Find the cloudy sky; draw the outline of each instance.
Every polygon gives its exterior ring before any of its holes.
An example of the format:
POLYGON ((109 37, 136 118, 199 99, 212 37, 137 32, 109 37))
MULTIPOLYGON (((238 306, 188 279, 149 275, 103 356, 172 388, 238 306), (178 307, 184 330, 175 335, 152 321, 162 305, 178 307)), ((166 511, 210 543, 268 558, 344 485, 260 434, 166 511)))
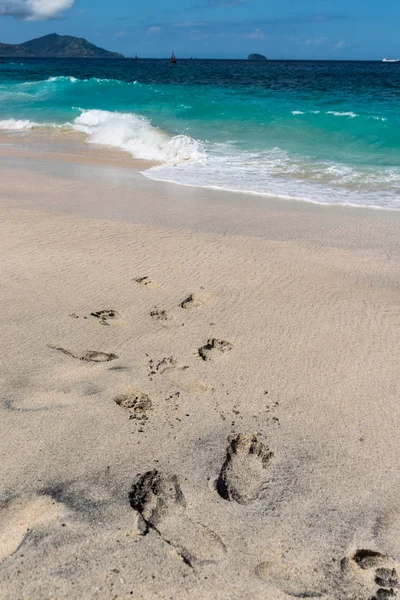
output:
POLYGON ((160 57, 169 55, 172 49, 180 56, 242 58, 251 52, 260 52, 271 58, 379 59, 384 56, 400 57, 400 38, 398 31, 400 16, 400 0, 301 0, 132 0, 0 0, 0 43, 17 43, 52 32, 85 37, 97 45, 131 56, 137 53, 141 56, 160 57))

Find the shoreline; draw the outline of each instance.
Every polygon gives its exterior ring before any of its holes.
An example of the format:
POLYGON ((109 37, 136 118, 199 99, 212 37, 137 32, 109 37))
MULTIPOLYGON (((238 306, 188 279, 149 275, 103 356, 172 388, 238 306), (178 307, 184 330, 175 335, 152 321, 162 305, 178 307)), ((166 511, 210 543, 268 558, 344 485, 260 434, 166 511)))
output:
POLYGON ((44 127, 38 127, 30 130, 3 130, 0 134, 0 148, 13 147, 16 155, 28 149, 37 153, 41 150, 43 158, 52 152, 56 152, 60 160, 66 160, 73 162, 80 160, 93 164, 116 165, 129 167, 135 171, 142 171, 143 176, 155 182, 214 192, 221 192, 227 194, 236 194, 246 197, 257 197, 267 201, 298 203, 298 202, 320 206, 329 206, 357 209, 369 209, 399 212, 400 208, 387 206, 338 202, 325 202, 303 197, 288 196, 284 194, 273 195, 273 193, 214 186, 200 185, 153 177, 145 173, 153 167, 164 167, 162 163, 155 161, 135 158, 127 150, 88 142, 89 135, 73 130, 63 130, 44 127))
POLYGON ((216 186, 203 186, 168 180, 160 178, 161 179, 154 178, 147 176, 143 173, 144 176, 154 181, 169 183, 186 187, 201 189, 220 192, 224 192, 230 194, 240 194, 243 196, 256 196, 267 199, 271 199, 277 201, 286 201, 295 203, 299 202, 312 204, 320 206, 334 206, 344 208, 346 207, 360 209, 383 210, 398 212, 400 208, 396 208, 376 205, 363 205, 339 203, 328 203, 305 198, 280 195, 275 195, 271 193, 251 191, 248 190, 244 191, 232 188, 224 188, 216 186))
MULTIPOLYGON (((314 241, 319 244, 336 243, 338 234, 336 220, 341 224, 344 245, 352 245, 352 227, 365 228, 366 233, 362 241, 363 247, 374 241, 373 231, 369 233, 377 219, 385 228, 394 247, 397 229, 400 219, 400 212, 394 209, 317 203, 301 200, 284 199, 256 194, 206 188, 155 180, 143 175, 142 171, 157 165, 153 162, 133 159, 130 154, 119 150, 87 143, 85 135, 74 132, 66 137, 61 145, 57 134, 51 141, 51 147, 47 150, 48 140, 45 136, 33 137, 26 133, 8 136, 0 136, 0 156, 4 170, 13 180, 12 173, 19 172, 18 185, 26 179, 50 177, 57 190, 67 178, 76 195, 86 199, 86 191, 79 188, 79 182, 90 181, 96 190, 99 178, 106 183, 111 181, 120 196, 108 211, 106 201, 102 205, 102 217, 123 220, 133 220, 144 225, 169 228, 184 227, 202 232, 229 234, 231 227, 233 232, 242 235, 274 239, 292 239, 294 232, 297 240, 314 241), (321 234, 309 219, 320 218, 321 234), (135 205, 130 202, 133 187, 141 193, 135 196, 135 205), (203 215, 201 209, 204 205, 204 211, 213 215, 213 221, 203 215), (11 148, 4 143, 11 140, 20 141, 11 148), (275 231, 275 221, 280 224, 275 231), (286 227, 284 217, 289 221, 286 227)), ((87 197, 88 202, 69 206, 63 201, 49 204, 38 193, 36 205, 31 201, 22 203, 27 207, 63 212, 67 209, 70 214, 96 218, 96 209, 89 193, 87 197)), ((6 194, 10 186, 5 175, 0 191, 6 194)), ((37 181, 38 190, 43 182, 37 181)), ((99 185, 100 196, 104 193, 99 185)))

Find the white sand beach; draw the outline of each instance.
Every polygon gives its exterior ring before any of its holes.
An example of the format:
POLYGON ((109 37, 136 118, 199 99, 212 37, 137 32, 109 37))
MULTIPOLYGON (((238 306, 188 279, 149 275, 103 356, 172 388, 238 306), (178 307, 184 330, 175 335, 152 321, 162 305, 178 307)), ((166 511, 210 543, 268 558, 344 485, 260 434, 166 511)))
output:
POLYGON ((400 302, 400 215, 395 211, 316 205, 153 182, 139 173, 147 167, 124 154, 81 144, 78 135, 46 149, 39 136, 16 135, 1 137, 0 220, 1 259, 0 314, 2 347, 0 373, 0 598, 5 599, 145 599, 280 600, 294 598, 322 598, 328 600, 363 600, 392 597, 398 588, 397 565, 400 560, 399 398, 400 302))

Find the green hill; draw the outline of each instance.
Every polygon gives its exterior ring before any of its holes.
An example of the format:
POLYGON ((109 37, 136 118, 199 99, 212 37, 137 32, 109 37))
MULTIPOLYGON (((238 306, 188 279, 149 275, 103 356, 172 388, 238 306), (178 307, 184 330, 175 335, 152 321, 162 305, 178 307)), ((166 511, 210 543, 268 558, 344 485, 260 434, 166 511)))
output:
POLYGON ((95 58, 123 58, 122 54, 107 51, 92 44, 83 38, 78 38, 70 36, 61 36, 55 33, 28 41, 22 44, 4 44, 0 43, 0 57, 46 57, 95 58))
POLYGON ((253 61, 266 61, 267 59, 267 57, 263 55, 259 54, 251 54, 248 56, 248 60, 253 61))

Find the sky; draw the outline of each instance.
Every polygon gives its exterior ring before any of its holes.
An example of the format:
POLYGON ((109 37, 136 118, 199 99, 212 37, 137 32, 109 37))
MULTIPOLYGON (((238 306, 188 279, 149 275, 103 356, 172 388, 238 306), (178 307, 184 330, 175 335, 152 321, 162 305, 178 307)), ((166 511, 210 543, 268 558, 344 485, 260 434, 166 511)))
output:
POLYGON ((127 56, 167 57, 173 49, 178 57, 219 58, 246 58, 249 53, 261 53, 272 59, 375 59, 400 57, 400 38, 399 34, 400 6, 399 0, 266 0, 21 0, 0 0, 0 43, 18 43, 50 33, 83 37, 101 47, 122 53, 127 56))

